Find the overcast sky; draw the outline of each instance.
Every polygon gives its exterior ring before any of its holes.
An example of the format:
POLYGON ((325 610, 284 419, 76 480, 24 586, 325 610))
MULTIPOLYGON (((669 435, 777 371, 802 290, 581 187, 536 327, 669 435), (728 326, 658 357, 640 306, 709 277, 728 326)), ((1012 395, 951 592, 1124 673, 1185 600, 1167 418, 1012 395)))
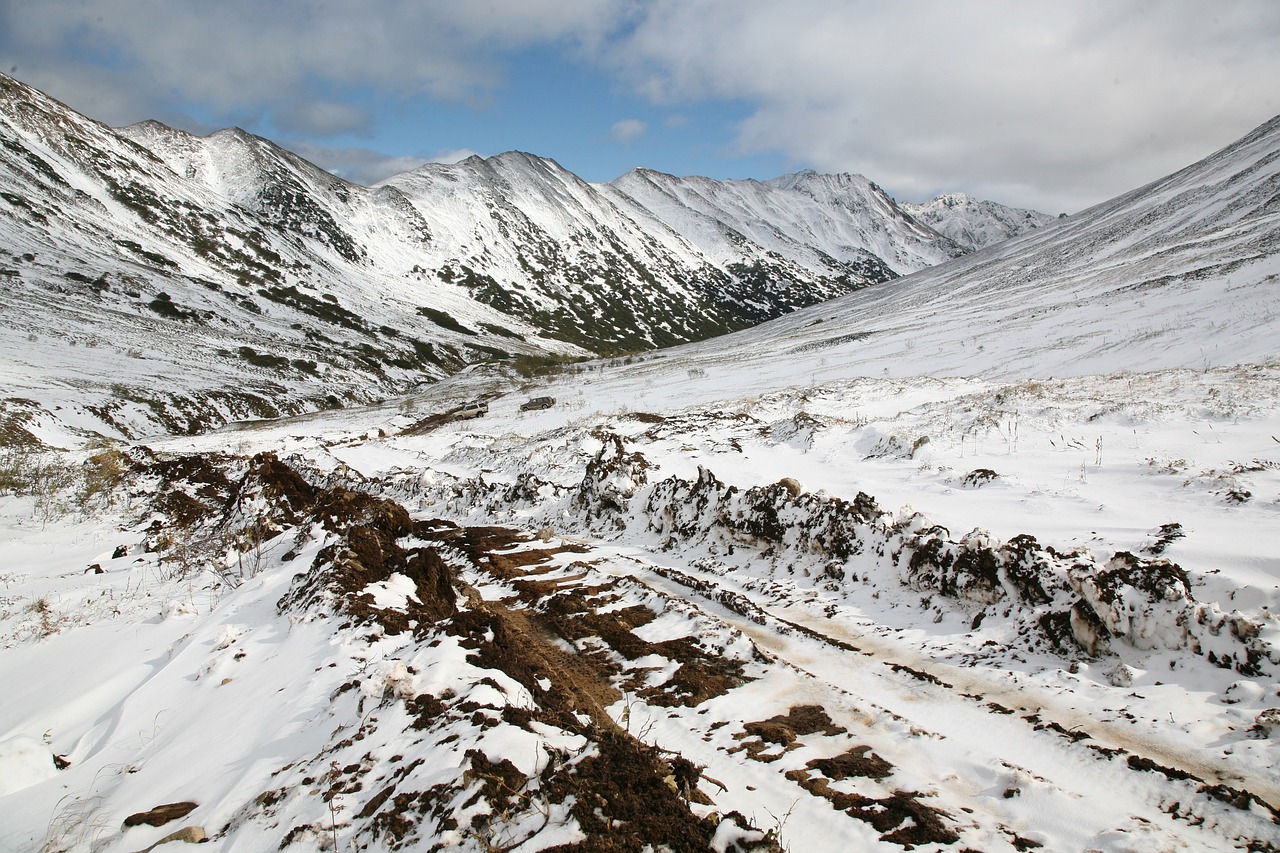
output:
POLYGON ((719 178, 767 178, 805 168, 863 173, 901 200, 918 202, 952 190, 1053 213, 1073 212, 1174 171, 1226 145, 1280 112, 1280 3, 1275 0, 971 0, 786 0, 72 0, 0 0, 0 69, 115 127, 151 118, 201 134, 234 124, 272 139, 346 178, 366 184, 425 162, 518 149, 550 157, 589 181, 608 181, 636 167, 719 178))

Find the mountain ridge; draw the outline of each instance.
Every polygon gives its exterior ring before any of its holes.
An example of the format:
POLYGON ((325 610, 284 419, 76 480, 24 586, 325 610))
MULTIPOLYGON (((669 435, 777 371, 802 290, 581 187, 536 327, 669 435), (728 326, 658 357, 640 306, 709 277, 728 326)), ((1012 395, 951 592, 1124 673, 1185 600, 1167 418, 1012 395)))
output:
MULTIPOLYGON (((87 388, 82 400, 67 392, 46 393, 49 405, 74 406, 112 431, 193 430, 225 420, 371 401, 481 361, 513 357, 552 358, 622 354, 706 338, 751 325, 953 256, 963 250, 902 214, 877 186, 854 175, 828 181, 860 190, 844 199, 828 186, 824 200, 760 182, 735 184, 663 177, 666 188, 698 186, 704 198, 695 216, 731 226, 681 230, 666 210, 656 212, 615 184, 588 184, 552 160, 520 152, 421 167, 368 188, 346 181, 266 139, 232 127, 201 137, 148 120, 115 131, 10 78, 0 77, 4 146, 0 169, 0 249, 9 252, 4 275, 19 297, 6 316, 5 348, 19 358, 33 334, 67 344, 92 342, 116 373, 108 383, 58 351, 13 378, 25 395, 71 383, 87 388)), ((819 178, 801 176, 781 183, 816 186, 819 178)))

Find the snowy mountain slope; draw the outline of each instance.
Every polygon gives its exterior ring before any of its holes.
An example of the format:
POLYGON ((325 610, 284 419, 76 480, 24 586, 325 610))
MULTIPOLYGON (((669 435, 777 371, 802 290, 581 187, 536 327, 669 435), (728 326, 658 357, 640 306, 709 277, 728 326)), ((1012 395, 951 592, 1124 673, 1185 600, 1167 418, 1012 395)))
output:
POLYGON ((943 194, 923 204, 902 203, 900 207, 913 218, 969 250, 974 251, 1054 222, 1054 217, 1035 211, 1008 207, 995 202, 978 200, 963 193, 943 194))
MULTIPOLYGON (((749 323, 731 303, 714 303, 703 293, 708 282, 727 282, 728 278, 685 245, 675 254, 601 197, 600 192, 551 161, 514 151, 488 160, 474 157, 455 165, 427 165, 378 185, 398 191, 434 224, 435 241, 422 264, 431 276, 450 283, 480 301, 529 320, 557 337, 591 344, 606 351, 628 351, 705 337, 749 323)), ((774 316, 781 308, 775 303, 767 316, 774 316)))
POLYGON ((800 374, 817 381, 855 376, 974 376, 1033 379, 1101 373, 1267 362, 1275 357, 1275 330, 1280 311, 1280 211, 1276 187, 1280 158, 1280 121, 1272 120, 1238 142, 1173 175, 1064 220, 881 288, 861 291, 752 330, 670 354, 690 366, 729 363, 755 373, 762 388, 784 387, 800 374))
MULTIPOLYGON (((260 214, 179 173, 139 144, 7 78, 0 89, 5 157, 0 162, 0 219, 7 301, 0 333, 8 404, 63 409, 62 420, 109 432, 190 431, 224 420, 366 401, 500 353, 556 351, 555 343, 521 343, 537 330, 468 299, 442 284, 406 286, 405 277, 351 263, 353 242, 340 230, 307 236, 298 232, 325 222, 306 211, 291 220, 280 212, 260 214)), ((266 184, 279 198, 307 198, 280 176, 295 175, 294 186, 315 170, 271 147, 231 132, 219 141, 260 150, 256 169, 276 175, 266 184)), ((370 219, 387 194, 363 190, 370 219)), ((331 178, 324 188, 334 196, 343 189, 331 178)))
POLYGON ((646 182, 664 182, 669 192, 644 195, 626 177, 607 185, 588 185, 551 161, 516 152, 484 160, 476 157, 452 166, 432 164, 385 181, 380 186, 397 188, 428 218, 443 220, 433 254, 447 259, 435 274, 470 287, 480 300, 529 318, 572 340, 586 334, 622 347, 665 345, 753 324, 814 303, 954 255, 957 251, 933 232, 908 224, 890 201, 864 190, 865 180, 843 177, 846 191, 823 198, 771 185, 644 174, 646 182), (698 188, 671 199, 672 185, 698 188))
POLYGON ((450 166, 430 165, 372 188, 351 185, 263 139, 232 128, 201 138, 148 121, 116 132, 9 78, 3 78, 2 249, 6 252, 5 277, 19 297, 5 316, 6 350, 19 362, 12 391, 45 407, 77 408, 76 420, 128 433, 192 429, 221 420, 366 401, 480 361, 511 354, 552 355, 626 352, 679 343, 742 328, 947 257, 959 251, 939 235, 917 226, 873 185, 857 176, 800 175, 770 183, 685 181, 699 192, 693 215, 738 225, 679 228, 666 197, 627 195, 616 185, 590 186, 548 160, 517 153, 450 166), (59 349, 73 342, 108 347, 113 381, 96 383, 82 359, 59 349), (91 394, 37 393, 41 387, 99 385, 91 394), (41 341, 53 351, 22 357, 41 341), (315 391, 316 374, 326 377, 325 393, 315 391), (131 353, 150 366, 119 360, 131 353))
POLYGON ((780 256, 796 258, 811 267, 827 267, 834 276, 846 270, 844 265, 883 264, 900 276, 959 255, 953 245, 910 221, 879 188, 859 175, 821 175, 808 172, 768 181, 715 181, 704 178, 678 178, 640 168, 607 184, 617 202, 658 218, 721 263, 759 262, 780 256), (744 249, 756 250, 759 254, 743 257, 744 249), (845 215, 838 217, 831 215, 834 209, 845 215))

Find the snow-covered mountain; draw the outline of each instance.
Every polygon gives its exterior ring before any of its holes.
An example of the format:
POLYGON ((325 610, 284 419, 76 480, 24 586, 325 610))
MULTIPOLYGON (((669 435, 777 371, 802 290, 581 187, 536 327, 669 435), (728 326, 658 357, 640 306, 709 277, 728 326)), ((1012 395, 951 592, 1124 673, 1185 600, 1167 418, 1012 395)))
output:
POLYGON ((732 358, 756 374, 763 387, 790 383, 797 371, 816 377, 932 375, 1037 378, 1176 368, 1199 369, 1242 363, 1265 363, 1275 357, 1276 325, 1280 317, 1280 197, 1277 193, 1277 164, 1280 160, 1280 120, 1272 120, 1226 148, 1174 174, 1082 212, 975 253, 897 281, 892 288, 867 289, 754 329, 671 354, 683 360, 732 358), (781 350, 793 355, 779 363, 773 355, 781 350))
POLYGON ((0 237, 12 295, 0 340, 16 362, 10 395, 79 411, 78 419, 123 431, 192 430, 230 418, 268 415, 372 400, 482 360, 522 355, 542 359, 632 352, 701 339, 752 325, 955 256, 963 250, 904 214, 877 187, 859 176, 804 173, 769 182, 720 182, 636 172, 608 185, 588 185, 550 160, 516 152, 452 165, 429 165, 368 188, 347 183, 266 140, 233 128, 200 138, 151 121, 114 131, 9 78, 1 78, 0 237), (74 387, 75 393, 37 393, 39 388, 74 387), (97 349, 88 361, 72 345, 97 349))
POLYGON ((1053 216, 1035 211, 1005 206, 996 202, 980 200, 963 193, 952 193, 939 196, 924 204, 900 203, 901 209, 920 222, 971 252, 1049 224, 1055 220, 1053 216))

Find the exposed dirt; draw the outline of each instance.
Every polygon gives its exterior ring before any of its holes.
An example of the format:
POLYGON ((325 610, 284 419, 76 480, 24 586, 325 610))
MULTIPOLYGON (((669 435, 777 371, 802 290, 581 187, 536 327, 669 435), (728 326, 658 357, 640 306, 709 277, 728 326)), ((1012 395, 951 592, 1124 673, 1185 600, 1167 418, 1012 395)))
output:
POLYGON ((742 745, 730 751, 745 750, 750 758, 767 763, 776 760, 785 752, 797 746, 796 741, 802 736, 817 734, 832 736, 847 732, 845 728, 834 724, 822 707, 815 705, 804 705, 791 707, 786 715, 776 715, 766 720, 745 723, 743 732, 736 734, 734 738, 742 741, 742 745), (781 752, 769 752, 775 746, 783 747, 781 752))
MULTIPOLYGON (((504 709, 504 721, 527 727, 535 721, 587 737, 593 748, 578 761, 551 760, 537 779, 525 779, 508 761, 494 764, 478 754, 468 753, 471 777, 490 806, 489 816, 474 822, 471 831, 481 838, 494 831, 493 817, 566 803, 572 798, 571 813, 588 838, 578 844, 549 848, 558 851, 638 851, 661 848, 676 851, 706 851, 716 823, 691 812, 688 801, 710 802, 699 788, 700 768, 682 757, 661 751, 620 728, 604 709, 622 696, 610 683, 617 666, 600 656, 569 653, 551 638, 571 641, 594 635, 634 654, 647 654, 651 648, 682 649, 681 643, 649 644, 632 635, 631 629, 654 618, 648 608, 634 607, 607 614, 593 613, 592 597, 608 590, 552 589, 544 613, 527 606, 507 607, 503 602, 487 601, 463 584, 468 607, 449 618, 445 630, 462 637, 464 646, 473 650, 472 663, 501 671, 525 686, 536 698, 536 710, 504 709)), ((529 539, 503 528, 460 528, 433 522, 418 526, 418 535, 446 542, 466 554, 476 567, 508 580, 518 580, 522 567, 539 566, 562 550, 512 550, 529 539)), ((418 697, 409 706, 418 713, 418 725, 429 725, 446 710, 439 699, 418 697)), ((516 584, 521 604, 535 602, 545 593, 544 582, 516 584)), ((401 830, 393 817, 380 818, 388 832, 401 830)), ((773 850, 772 842, 760 842, 754 849, 773 850)))
POLYGON ((892 774, 892 765, 871 751, 869 746, 861 745, 854 747, 842 754, 831 758, 819 759, 808 762, 807 767, 833 780, 837 781, 852 777, 857 778, 883 779, 892 774))
MULTIPOLYGON (((792 771, 786 775, 813 795, 825 798, 836 808, 857 819, 868 823, 881 834, 881 840, 901 845, 907 850, 922 844, 954 844, 960 837, 946 825, 949 818, 945 813, 922 802, 920 794, 904 791, 895 791, 887 797, 876 798, 833 790, 826 775, 812 775, 807 771, 792 771)), ((876 773, 883 772, 888 775, 880 760, 872 755, 873 760, 869 767, 876 773)))
POLYGON ((281 483, 279 495, 310 511, 309 519, 320 522, 326 530, 341 534, 338 541, 321 549, 307 574, 299 577, 279 604, 280 610, 313 607, 327 596, 336 601, 339 608, 361 622, 377 622, 392 636, 416 626, 423 627, 457 613, 456 596, 450 572, 437 552, 429 547, 404 548, 397 543, 416 529, 403 507, 392 501, 339 487, 319 491, 303 489, 292 477, 277 472, 270 482, 281 483), (378 608, 372 595, 364 591, 372 584, 387 581, 395 573, 414 581, 416 601, 408 599, 403 608, 378 608))

